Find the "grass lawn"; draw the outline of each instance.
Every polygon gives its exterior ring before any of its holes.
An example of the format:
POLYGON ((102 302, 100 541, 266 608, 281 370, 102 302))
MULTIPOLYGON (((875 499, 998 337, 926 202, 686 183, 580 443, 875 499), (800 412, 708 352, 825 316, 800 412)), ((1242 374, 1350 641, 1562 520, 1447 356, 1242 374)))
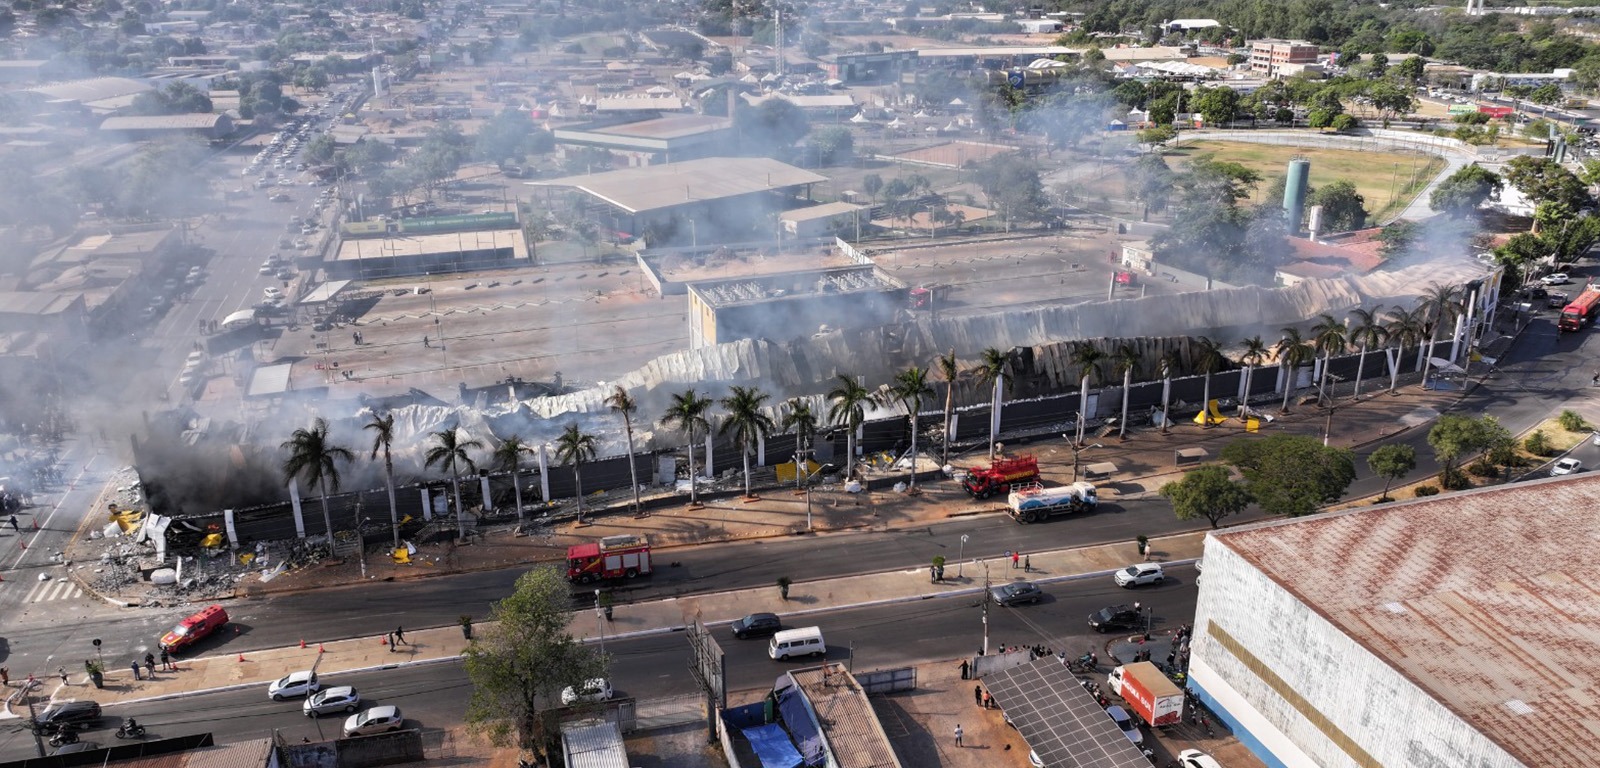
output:
MULTIPOLYGON (((1386 219, 1389 211, 1398 211, 1444 167, 1443 161, 1430 155, 1412 153, 1338 150, 1223 141, 1200 141, 1186 143, 1164 153, 1170 165, 1187 163, 1188 158, 1211 153, 1217 160, 1236 162, 1259 173, 1265 182, 1286 175, 1288 163, 1293 157, 1302 156, 1311 160, 1310 184, 1314 188, 1339 180, 1351 181, 1365 200, 1368 211, 1376 219, 1386 219)), ((1259 187, 1253 197, 1260 198, 1262 191, 1259 187)))

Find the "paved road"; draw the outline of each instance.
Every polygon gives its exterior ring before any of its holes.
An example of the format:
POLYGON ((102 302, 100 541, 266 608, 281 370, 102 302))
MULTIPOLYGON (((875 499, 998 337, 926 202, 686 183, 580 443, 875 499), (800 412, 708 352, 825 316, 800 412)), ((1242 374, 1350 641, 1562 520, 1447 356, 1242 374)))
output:
MULTIPOLYGON (((856 672, 946 660, 974 651, 982 640, 982 611, 976 598, 944 598, 870 608, 824 612, 789 620, 795 626, 821 626, 829 644, 829 659, 851 663, 856 672)), ((1095 647, 1104 659, 1105 636, 1089 631, 1084 617, 1104 606, 1136 599, 1156 608, 1158 630, 1192 620, 1197 593, 1192 567, 1175 567, 1166 585, 1135 591, 1122 590, 1103 577, 1047 585, 1048 598, 1038 605, 990 609, 991 644, 1041 644, 1072 651, 1095 647)), ((271 703, 262 688, 206 693, 186 698, 108 708, 101 728, 85 737, 101 743, 115 741, 111 732, 122 717, 136 716, 155 738, 209 731, 222 743, 265 737, 276 731, 290 741, 305 737, 315 740, 335 732, 343 718, 331 715, 315 722, 301 715, 298 702, 271 703)), ((354 685, 371 704, 397 704, 415 726, 435 729, 458 725, 471 691, 460 663, 440 663, 406 668, 327 676, 323 684, 354 685)), ((605 650, 612 659, 612 678, 619 695, 647 700, 691 694, 696 690, 687 670, 689 647, 682 632, 606 642, 605 650)), ((718 626, 717 639, 726 654, 729 692, 763 690, 783 670, 810 665, 809 659, 783 664, 766 658, 764 640, 737 641, 718 626)), ((0 759, 18 759, 32 753, 32 738, 18 726, 0 726, 0 759)))

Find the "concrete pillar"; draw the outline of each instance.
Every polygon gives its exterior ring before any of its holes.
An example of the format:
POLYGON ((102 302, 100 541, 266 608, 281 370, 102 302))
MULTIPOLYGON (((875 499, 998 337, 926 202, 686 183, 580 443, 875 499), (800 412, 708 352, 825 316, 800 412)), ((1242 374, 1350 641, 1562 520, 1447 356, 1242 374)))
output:
POLYGON ((538 453, 538 464, 540 472, 540 486, 542 495, 542 499, 547 500, 551 498, 550 493, 548 463, 548 444, 541 444, 538 453))
POLYGON ((288 487, 291 499, 291 503, 297 538, 304 539, 306 536, 303 515, 302 504, 298 490, 297 478, 291 478, 288 487))
POLYGON ((430 490, 425 487, 420 490, 421 501, 423 510, 422 514, 425 521, 430 521, 433 519, 432 500, 430 490))
POLYGON ((704 476, 709 478, 714 476, 713 437, 708 434, 705 439, 704 452, 704 476))
MULTIPOLYGON (((480 485, 482 497, 482 506, 485 513, 492 512, 493 508, 490 490, 490 485, 489 478, 486 474, 480 476, 480 485)), ((515 476, 513 476, 513 482, 515 482, 515 476)))

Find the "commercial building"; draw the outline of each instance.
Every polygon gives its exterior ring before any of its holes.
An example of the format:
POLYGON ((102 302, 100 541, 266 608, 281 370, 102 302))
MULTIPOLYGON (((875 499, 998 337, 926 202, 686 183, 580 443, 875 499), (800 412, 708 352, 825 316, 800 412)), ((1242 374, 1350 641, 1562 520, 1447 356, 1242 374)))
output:
POLYGON ((1498 767, 1592 765, 1600 721, 1600 677, 1593 672, 1600 653, 1600 563, 1582 555, 1581 545, 1600 540, 1600 477, 1580 474, 1238 528, 1208 537, 1191 647, 1190 687, 1268 766, 1498 767))
POLYGON ((234 126, 231 118, 222 114, 197 113, 191 114, 109 117, 100 124, 101 133, 113 134, 132 140, 141 140, 180 135, 195 135, 210 139, 222 138, 233 132, 234 126))
POLYGON ((847 267, 693 283, 688 286, 691 349, 746 339, 787 340, 816 334, 823 326, 867 328, 893 323, 898 312, 907 306, 907 286, 869 265, 847 267))
POLYGON ((394 233, 362 238, 343 238, 331 257, 323 263, 330 277, 361 279, 525 266, 530 263, 526 240, 521 229, 500 229, 423 234, 394 233))
POLYGON ((710 116, 681 114, 634 121, 620 119, 602 120, 553 129, 552 135, 557 145, 601 148, 622 155, 630 166, 643 166, 687 160, 723 152, 734 136, 733 121, 727 118, 710 116))
POLYGON ((1294 40, 1265 39, 1252 41, 1249 64, 1252 71, 1271 78, 1285 73, 1281 71, 1284 65, 1294 64, 1299 65, 1316 63, 1319 51, 1317 46, 1308 42, 1294 40))

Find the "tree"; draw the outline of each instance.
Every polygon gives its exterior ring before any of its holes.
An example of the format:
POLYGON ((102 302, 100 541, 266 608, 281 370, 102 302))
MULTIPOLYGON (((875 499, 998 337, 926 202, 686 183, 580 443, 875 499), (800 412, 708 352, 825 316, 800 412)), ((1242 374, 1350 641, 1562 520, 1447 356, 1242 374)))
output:
POLYGON ((309 486, 318 489, 328 543, 332 547, 334 530, 327 501, 328 492, 338 492, 340 481, 338 462, 351 462, 355 456, 348 450, 329 441, 327 421, 318 417, 309 429, 301 428, 294 430, 289 439, 281 444, 281 448, 290 453, 281 467, 287 479, 303 478, 309 486))
POLYGON ((473 154, 480 159, 497 163, 521 160, 531 149, 531 140, 537 130, 533 121, 529 120, 526 111, 508 109, 501 112, 483 123, 474 137, 473 154))
POLYGON ((469 728, 488 737, 495 746, 513 746, 547 756, 552 752, 555 735, 547 709, 560 705, 559 691, 605 675, 606 660, 568 634, 568 626, 572 616, 570 586, 554 566, 537 565, 518 577, 512 595, 492 605, 490 619, 464 651, 464 669, 473 687, 465 718, 469 728))
POLYGON ((907 409, 910 428, 910 443, 911 473, 908 487, 914 495, 916 488, 916 474, 918 423, 918 416, 923 398, 933 392, 927 381, 927 369, 913 366, 900 372, 895 378, 894 382, 883 393, 884 399, 901 404, 907 409))
POLYGON ((1540 105, 1550 106, 1560 103, 1564 100, 1565 95, 1560 85, 1555 83, 1547 83, 1534 89, 1528 95, 1529 100, 1540 105))
POLYGON ((1240 440, 1223 447, 1221 460, 1238 468, 1245 478, 1246 489, 1263 511, 1269 514, 1293 517, 1314 513, 1320 505, 1336 501, 1355 478, 1354 454, 1347 449, 1323 446, 1317 438, 1298 435, 1281 434, 1258 440, 1240 440))
POLYGON ((620 385, 615 385, 613 391, 606 397, 605 403, 613 412, 622 416, 627 440, 631 483, 633 491, 633 499, 634 515, 642 514, 642 509, 635 456, 634 437, 631 422, 633 416, 637 411, 637 404, 626 389, 620 385))
POLYGON ((989 461, 994 461, 1004 399, 1004 388, 1010 380, 1009 366, 1010 360, 1008 355, 993 346, 983 350, 979 363, 971 371, 980 383, 991 387, 991 420, 989 440, 989 461))
POLYGON ((774 422, 762 410, 770 396, 756 388, 734 385, 730 390, 730 395, 720 400, 720 404, 727 412, 718 433, 732 436, 740 451, 743 463, 745 497, 752 498, 751 486, 750 455, 757 444, 774 430, 774 422))
POLYGON ((807 155, 819 166, 828 166, 848 161, 853 152, 853 133, 845 126, 828 126, 811 133, 807 143, 807 155))
POLYGON ((1244 416, 1251 392, 1254 372, 1268 357, 1268 350, 1267 346, 1259 334, 1242 340, 1243 351, 1240 356, 1240 362, 1246 366, 1244 374, 1244 395, 1240 402, 1239 415, 1244 416))
POLYGON ((1136 135, 1139 143, 1147 145, 1151 151, 1173 139, 1177 136, 1177 131, 1169 124, 1167 125, 1157 125, 1138 131, 1136 135))
POLYGON ((1157 492, 1171 503, 1178 519, 1187 520, 1202 516, 1209 521, 1213 529, 1219 528, 1221 519, 1240 513, 1248 507, 1253 499, 1244 484, 1233 479, 1225 466, 1212 464, 1188 472, 1178 481, 1165 483, 1157 492))
POLYGON ((474 439, 462 440, 459 428, 452 428, 432 433, 434 444, 425 454, 425 467, 431 468, 437 464, 449 474, 451 482, 458 520, 458 536, 464 539, 466 510, 461 501, 459 478, 460 469, 463 465, 468 472, 476 472, 476 465, 467 453, 468 449, 482 449, 482 442, 474 439))
POLYGON ((1427 434, 1427 441, 1434 451, 1441 468, 1441 482, 1447 488, 1459 487, 1459 462, 1465 457, 1484 450, 1490 446, 1495 436, 1495 430, 1491 427, 1499 427, 1498 422, 1489 416, 1474 418, 1460 414, 1442 414, 1427 434))
POLYGON ((1283 335, 1273 349, 1274 354, 1285 369, 1287 374, 1284 385, 1284 396, 1281 411, 1286 414, 1289 410, 1289 401, 1296 386, 1297 372, 1300 367, 1314 359, 1315 352, 1302 335, 1299 329, 1291 326, 1282 329, 1283 335))
POLYGON ((1084 442, 1085 426, 1092 414, 1087 413, 1088 391, 1092 382, 1102 378, 1102 362, 1106 357, 1098 348, 1087 342, 1077 342, 1072 346, 1071 361, 1078 370, 1080 378, 1080 397, 1079 408, 1076 418, 1077 435, 1076 442, 1080 447, 1084 442))
POLYGON ((1413 88, 1408 85, 1402 85, 1389 81, 1378 81, 1369 85, 1366 91, 1366 97, 1374 108, 1379 111, 1380 119, 1386 124, 1398 116, 1408 114, 1416 109, 1417 103, 1413 88))
POLYGON ((1551 158, 1520 155, 1505 164, 1504 181, 1536 203, 1557 203, 1570 210, 1580 210, 1593 204, 1593 199, 1589 194, 1583 181, 1551 158))
POLYGON ((1462 218, 1475 215, 1485 201, 1498 200, 1503 181, 1500 176, 1474 163, 1463 167, 1438 184, 1430 195, 1429 203, 1431 207, 1452 218, 1462 218))
POLYGON ((809 125, 804 113, 793 103, 783 98, 771 98, 754 107, 739 106, 735 112, 735 129, 741 144, 747 152, 778 158, 788 157, 796 143, 809 132, 809 125))
POLYGON ((1403 60, 1390 69, 1390 77, 1404 84, 1414 87, 1422 82, 1425 76, 1425 69, 1426 61, 1423 56, 1411 56, 1403 60))
POLYGON ((682 393, 672 394, 672 403, 661 418, 664 425, 684 432, 686 437, 690 480, 690 497, 692 505, 698 505, 697 487, 694 458, 694 452, 696 437, 701 432, 709 432, 710 425, 706 415, 714 403, 710 398, 702 398, 691 388, 682 393))
POLYGON ((1337 132, 1343 132, 1354 130, 1358 125, 1358 120, 1354 116, 1347 113, 1342 113, 1333 116, 1327 125, 1337 132))
POLYGON ((1207 126, 1225 125, 1233 120, 1239 105, 1239 94, 1234 89, 1224 86, 1212 88, 1198 87, 1198 92, 1193 101, 1193 109, 1201 114, 1207 126))
POLYGON ((1130 190, 1135 198, 1141 203, 1141 221, 1147 221, 1151 209, 1160 211, 1165 209, 1171 196, 1175 175, 1163 159, 1157 154, 1143 154, 1135 161, 1132 169, 1130 190))
POLYGON ((1318 399, 1320 404, 1330 399, 1325 394, 1332 353, 1342 352, 1346 349, 1348 341, 1345 326, 1329 314, 1323 313, 1311 329, 1313 349, 1323 355, 1323 364, 1318 383, 1318 399))
POLYGON ((795 461, 797 474, 796 478, 797 488, 801 486, 802 481, 808 478, 809 468, 806 464, 810 454, 810 448, 818 427, 818 417, 805 399, 793 398, 788 402, 789 410, 780 422, 779 428, 786 432, 793 432, 796 436, 796 454, 795 461))
POLYGON ((1392 443, 1381 446, 1373 451, 1368 460, 1369 469, 1377 476, 1385 478, 1386 483, 1379 500, 1381 502, 1389 500, 1388 493, 1393 483, 1413 471, 1416 466, 1416 455, 1415 448, 1405 444, 1392 443))
POLYGON ((581 464, 595 459, 597 451, 597 439, 592 435, 582 432, 576 423, 569 423, 557 440, 555 446, 555 456, 558 463, 571 466, 574 474, 576 490, 577 508, 577 523, 581 525, 583 521, 583 499, 584 493, 581 480, 581 464))
POLYGON ((1358 399, 1364 375, 1364 367, 1369 348, 1383 345, 1387 337, 1387 329, 1377 317, 1375 311, 1362 308, 1351 310, 1351 316, 1357 320, 1349 329, 1349 342, 1359 346, 1361 355, 1359 359, 1355 385, 1352 399, 1358 399))
POLYGON ((956 384, 961 372, 953 348, 949 353, 936 357, 936 365, 946 389, 945 398, 943 428, 943 439, 941 443, 941 465, 949 465, 949 449, 954 436, 951 427, 956 384))
POLYGON ((511 434, 502 441, 495 449, 492 456, 498 468, 510 473, 513 486, 519 529, 523 521, 523 504, 520 471, 522 457, 533 450, 519 435, 511 434))
POLYGON ((870 200, 876 200, 878 195, 884 189, 884 182, 881 176, 875 173, 871 173, 864 176, 862 180, 862 191, 867 195, 870 200))
POLYGON ((856 461, 856 435, 865 419, 865 407, 874 402, 873 395, 854 377, 844 374, 837 374, 837 385, 826 394, 831 404, 827 417, 830 424, 847 428, 847 479, 854 476, 856 461))
POLYGON ((1435 282, 1429 285, 1425 291, 1420 307, 1424 310, 1423 317, 1428 344, 1425 354, 1423 372, 1421 384, 1425 385, 1428 378, 1434 349, 1440 329, 1453 321, 1462 310, 1463 290, 1461 286, 1453 286, 1435 282))
POLYGON ((399 547, 399 525, 395 492, 393 466, 391 451, 394 434, 394 415, 387 413, 373 413, 370 421, 363 425, 363 429, 374 431, 374 438, 369 460, 375 460, 380 452, 383 456, 387 496, 390 510, 393 537, 392 546, 397 551, 399 547))
POLYGON ((1037 166, 1033 160, 1020 153, 1006 151, 974 166, 974 177, 985 195, 990 207, 996 210, 1003 217, 1008 232, 1012 221, 1033 221, 1044 214, 1045 197, 1037 166))
POLYGON ((1341 179, 1318 188, 1311 194, 1311 204, 1322 206, 1323 232, 1330 233, 1351 231, 1363 228, 1368 214, 1364 206, 1364 197, 1357 192, 1354 183, 1341 179))

